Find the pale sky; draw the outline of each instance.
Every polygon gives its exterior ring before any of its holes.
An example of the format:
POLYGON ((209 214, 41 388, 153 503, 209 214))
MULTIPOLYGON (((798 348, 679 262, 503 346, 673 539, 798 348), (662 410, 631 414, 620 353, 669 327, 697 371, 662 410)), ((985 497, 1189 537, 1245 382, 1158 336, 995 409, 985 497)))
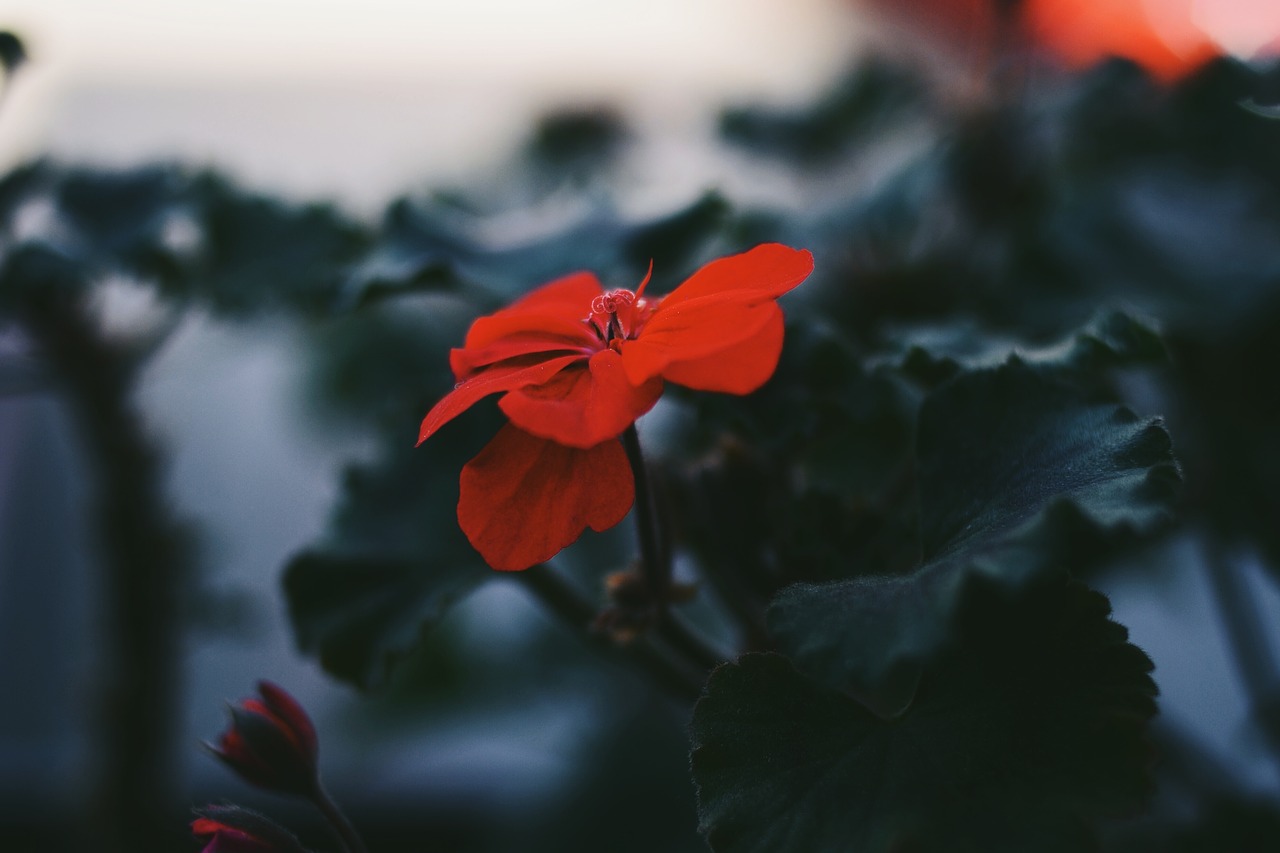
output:
POLYGON ((726 104, 811 98, 851 63, 861 32, 847 0, 293 0, 0 0, 0 26, 20 33, 32 56, 0 113, 0 168, 39 155, 112 167, 168 158, 223 168, 262 189, 344 198, 371 207, 415 178, 454 179, 463 164, 491 163, 526 133, 535 114, 547 104, 609 102, 705 120, 726 104))
POLYGON ((812 63, 848 47, 853 26, 847 3, 835 0, 410 0, 10 0, 0 3, 0 24, 25 32, 41 59, 74 73, 116 79, 210 80, 225 76, 326 78, 350 75, 377 79, 466 74, 528 80, 530 76, 571 86, 643 76, 652 80, 727 85, 792 86, 812 63))

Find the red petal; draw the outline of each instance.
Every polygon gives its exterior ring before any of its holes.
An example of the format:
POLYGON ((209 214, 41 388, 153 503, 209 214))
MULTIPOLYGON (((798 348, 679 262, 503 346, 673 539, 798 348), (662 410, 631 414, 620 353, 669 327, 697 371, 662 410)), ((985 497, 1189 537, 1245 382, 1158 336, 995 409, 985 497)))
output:
POLYGON ((303 707, 287 692, 279 686, 265 680, 258 682, 257 689, 276 718, 280 719, 297 738, 300 744, 309 756, 314 757, 318 749, 318 737, 313 723, 303 707))
POLYGON ((587 526, 600 532, 623 520, 634 500, 634 484, 626 455, 620 441, 610 440, 589 449, 576 449, 532 436, 509 424, 461 471, 458 522, 472 544, 492 568, 507 571, 522 570, 551 557, 578 538, 587 526))
POLYGON ((421 424, 418 444, 422 443, 442 426, 486 396, 548 381, 558 372, 576 361, 584 359, 583 355, 568 355, 555 358, 536 361, 532 364, 521 362, 499 364, 489 368, 464 381, 435 405, 428 413, 421 424))
POLYGON ((705 265, 663 299, 658 312, 685 301, 714 294, 740 294, 746 291, 763 290, 775 299, 802 283, 814 269, 811 252, 791 248, 777 243, 761 244, 747 252, 715 260, 705 265))
POLYGON ((200 817, 192 821, 191 826, 192 833, 197 836, 209 836, 220 830, 225 829, 225 825, 208 818, 200 817))
POLYGON ((667 380, 696 390, 738 394, 751 393, 765 383, 775 371, 782 349, 784 333, 783 313, 775 306, 767 325, 751 337, 731 347, 708 356, 692 360, 671 363, 662 370, 662 377, 667 380))
POLYGON ((655 404, 661 393, 663 381, 655 377, 636 387, 629 382, 623 370, 622 357, 612 350, 597 353, 580 369, 576 366, 564 370, 544 384, 510 392, 500 400, 500 407, 517 427, 536 436, 577 448, 589 448, 616 437, 655 404))
POLYGON ((522 333, 510 335, 478 348, 454 349, 450 351, 450 367, 459 381, 469 378, 481 369, 505 360, 538 353, 555 354, 568 354, 575 353, 588 355, 604 346, 597 337, 584 328, 585 335, 574 338, 538 333, 522 333))
POLYGON ((571 304, 585 307, 581 315, 585 316, 589 311, 590 303, 593 298, 603 292, 604 288, 596 276, 589 272, 577 272, 560 278, 536 288, 497 313, 502 314, 514 313, 532 308, 542 308, 547 306, 571 304))
POLYGON ((239 704, 242 710, 249 711, 264 717, 270 718, 275 716, 268 705, 261 701, 255 698, 246 698, 241 700, 239 704))
POLYGON ((598 338, 583 321, 590 311, 590 301, 586 303, 562 306, 560 311, 546 310, 532 310, 509 314, 504 312, 479 318, 472 325, 465 339, 465 350, 479 350, 502 340, 514 337, 539 338, 550 342, 549 348, 564 347, 566 340, 574 346, 590 346, 599 343, 598 338))
POLYGON ((481 347, 501 337, 523 331, 542 331, 573 336, 579 331, 590 332, 579 322, 590 314, 590 305, 593 298, 603 292, 603 286, 592 273, 580 272, 559 279, 535 289, 507 307, 477 320, 468 332, 465 342, 466 348, 481 347))
POLYGON ((684 301, 670 309, 663 303, 634 340, 623 341, 622 356, 627 380, 638 386, 652 377, 662 375, 669 364, 698 360, 731 349, 752 338, 772 322, 779 309, 767 293, 756 291, 738 295, 710 295, 684 301))

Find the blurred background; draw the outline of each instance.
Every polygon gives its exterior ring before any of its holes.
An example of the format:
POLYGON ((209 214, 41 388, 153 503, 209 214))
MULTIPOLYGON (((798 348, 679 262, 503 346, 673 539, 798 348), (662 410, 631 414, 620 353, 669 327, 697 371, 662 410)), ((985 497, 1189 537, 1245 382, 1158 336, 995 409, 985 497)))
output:
MULTIPOLYGON (((609 209, 628 221, 662 218, 712 192, 743 208, 832 206, 854 184, 867 193, 927 145, 938 124, 917 116, 825 169, 801 168, 725 144, 726 115, 748 108, 786 114, 819 105, 872 56, 908 65, 949 105, 988 104, 1005 72, 993 4, 937 1, 917 4, 840 0, 475 0, 467 3, 400 0, 188 0, 10 0, 0 4, 0 26, 21 35, 29 55, 0 102, 0 170, 39 160, 112 172, 166 163, 221 172, 235 185, 297 205, 324 203, 357 227, 375 228, 393 201, 467 188, 473 208, 515 213, 486 219, 491 246, 525 245, 596 208, 598 188, 586 183, 548 194, 519 158, 556 128, 548 114, 625 128, 626 146, 611 166, 609 209)), ((415 674, 369 700, 298 651, 281 587, 281 570, 293 554, 324 536, 348 463, 377 456, 369 430, 315 402, 314 324, 279 310, 234 317, 196 306, 174 319, 152 291, 123 278, 102 282, 94 297, 96 323, 121 339, 166 330, 129 394, 156 453, 161 496, 196 556, 171 637, 177 722, 171 730, 172 794, 182 807, 229 799, 309 822, 313 820, 247 788, 196 747, 223 729, 225 702, 248 694, 259 677, 284 685, 308 706, 321 730, 323 771, 360 825, 380 827, 374 849, 576 849, 567 802, 601 802, 602 816, 623 808, 580 771, 579 750, 624 757, 633 746, 591 727, 598 716, 624 714, 635 730, 651 726, 669 761, 640 786, 671 803, 683 849, 697 849, 680 709, 660 706, 627 671, 603 680, 519 667, 530 631, 547 631, 545 616, 518 585, 488 584, 453 612, 404 668, 415 674), (468 702, 439 703, 418 681, 457 685, 468 702), (463 659, 488 664, 485 678, 456 670, 463 659), (390 841, 426 831, 437 835, 395 847, 390 841), (555 690, 519 686, 544 676, 555 690)), ((1 327, 0 350, 10 362, 0 402, 0 698, 0 836, 9 850, 79 849, 91 825, 98 748, 104 597, 92 524, 92 467, 64 398, 40 392, 21 332, 1 327)), ((1164 720, 1190 730, 1242 789, 1273 803, 1280 800, 1280 778, 1252 718, 1191 540, 1168 542, 1162 583, 1124 573, 1101 583, 1134 641, 1155 660, 1164 720)), ((1078 3, 1038 3, 1028 25, 1053 57, 1047 76, 1085 69, 1119 51, 1154 79, 1172 85, 1197 64, 1220 53, 1244 61, 1272 55, 1280 41, 1280 5, 1266 0, 1135 0, 1109 4, 1091 20, 1078 3)), ((1253 553, 1244 554, 1247 589, 1263 614, 1272 653, 1280 652, 1280 593, 1253 553)), ((671 849, 669 836, 639 837, 596 849, 671 849)), ((401 429, 411 445, 416 420, 401 429)))
MULTIPOLYGON (((23 86, 10 96, 1 151, 7 163, 45 154, 115 167, 162 158, 217 165, 249 184, 302 199, 332 198, 358 212, 376 212, 391 198, 411 190, 464 180, 492 167, 523 138, 542 111, 571 104, 617 104, 647 129, 679 143, 710 128, 716 109, 728 103, 761 99, 779 102, 803 98, 846 68, 867 30, 845 4, 830 0, 802 0, 789 4, 711 0, 687 8, 675 2, 504 2, 294 2, 166 3, 131 0, 114 4, 55 0, 5 4, 9 26, 26 35, 34 58, 23 86)), ((650 177, 661 182, 692 179, 697 165, 675 159, 650 177)))

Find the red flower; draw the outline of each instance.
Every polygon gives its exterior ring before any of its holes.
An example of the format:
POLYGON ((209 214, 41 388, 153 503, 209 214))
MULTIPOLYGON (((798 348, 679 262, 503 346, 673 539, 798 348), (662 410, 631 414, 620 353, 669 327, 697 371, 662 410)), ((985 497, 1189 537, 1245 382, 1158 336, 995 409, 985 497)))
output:
POLYGON ((783 316, 775 300, 802 282, 813 269, 809 252, 767 243, 748 252, 708 263, 666 297, 645 297, 648 276, 636 290, 605 290, 593 273, 579 272, 544 285, 506 308, 473 322, 461 349, 452 350, 450 363, 459 385, 430 410, 421 425, 419 444, 486 395, 504 393, 498 405, 511 421, 462 472, 458 516, 460 527, 492 568, 518 571, 547 559, 578 538, 587 526, 599 532, 620 522, 634 502, 634 481, 619 436, 658 401, 665 380, 699 390, 746 394, 761 386, 775 370, 783 340, 783 316))
POLYGON ((1046 48, 1071 67, 1087 67, 1110 55, 1126 57, 1143 66, 1158 78, 1172 80, 1179 78, 1221 53, 1221 49, 1197 26, 1187 0, 1105 0, 1032 0, 1025 8, 1023 23, 1032 41, 1046 48))
POLYGON ((209 806, 196 812, 198 816, 191 824, 192 835, 205 845, 200 853, 306 853, 293 835, 258 813, 230 805, 220 806, 209 806))
MULTIPOLYGON (((1204 31, 1188 0, 1022 0, 1015 4, 996 0, 917 0, 911 4, 890 0, 860 0, 878 8, 884 15, 905 23, 953 56, 970 61, 989 57, 1000 43, 1000 5, 1012 11, 1015 27, 1008 35, 1016 36, 1021 45, 1052 56, 1069 68, 1086 68, 1109 56, 1123 56, 1141 65, 1161 80, 1177 80, 1223 51, 1212 35, 1204 31)), ((1214 7, 1214 15, 1225 22, 1234 13, 1214 7)), ((1259 12, 1240 10, 1235 17, 1258 19, 1259 12)), ((1268 27, 1267 21, 1259 21, 1259 27, 1268 27)))
POLYGON ((233 724, 221 737, 217 746, 208 745, 211 751, 245 780, 255 785, 280 792, 311 796, 318 786, 317 754, 318 742, 314 725, 300 704, 281 688, 269 682, 261 681, 256 685, 262 700, 249 698, 230 708, 233 724))

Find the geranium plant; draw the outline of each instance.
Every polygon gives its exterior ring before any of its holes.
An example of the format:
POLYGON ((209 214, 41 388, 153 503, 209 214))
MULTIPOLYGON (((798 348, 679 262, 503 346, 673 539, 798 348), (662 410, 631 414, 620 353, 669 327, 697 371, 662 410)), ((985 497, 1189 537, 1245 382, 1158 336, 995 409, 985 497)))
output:
POLYGON ((119 173, 36 161, 0 180, 0 311, 13 331, 0 367, 5 390, 58 392, 77 421, 100 556, 99 774, 85 776, 93 808, 73 842, 61 819, 40 835, 42 849, 256 851, 695 851, 1220 851, 1280 849, 1280 815, 1273 789, 1252 783, 1280 765, 1273 610, 1280 563, 1277 373, 1280 171, 1276 68, 1219 58, 1154 71, 1120 59, 1077 71, 1043 61, 1024 26, 1039 4, 979 3, 997 57, 981 90, 961 99, 906 62, 872 59, 807 109, 735 108, 720 115, 718 145, 753 188, 786 179, 795 197, 768 203, 726 187, 646 217, 620 214, 622 118, 592 112, 549 116, 505 174, 511 184, 396 201, 376 225, 244 190, 216 174, 160 166, 119 173), (221 789, 188 794, 167 762, 177 727, 185 618, 218 626, 216 548, 200 578, 189 525, 167 497, 163 447, 145 418, 140 385, 175 329, 207 316, 232 325, 264 316, 291 329, 315 431, 361 440, 335 484, 328 526, 284 562, 282 600, 298 653, 342 693, 327 710, 264 680, 207 744, 221 789), (122 279, 155 297, 151 325, 122 333, 103 320, 100 306, 122 279), (502 231, 496 197, 534 217, 569 194, 587 211, 530 239, 502 231), (1239 741, 1204 736, 1231 697, 1239 697, 1239 741), (1216 684, 1212 709, 1156 685, 1216 684), (1177 641, 1224 653, 1211 669, 1177 652, 1177 641), (226 790, 251 808, 202 805, 226 790), (1156 620, 1162 601, 1195 613, 1156 620), (1194 596, 1161 591, 1193 581, 1194 596))

